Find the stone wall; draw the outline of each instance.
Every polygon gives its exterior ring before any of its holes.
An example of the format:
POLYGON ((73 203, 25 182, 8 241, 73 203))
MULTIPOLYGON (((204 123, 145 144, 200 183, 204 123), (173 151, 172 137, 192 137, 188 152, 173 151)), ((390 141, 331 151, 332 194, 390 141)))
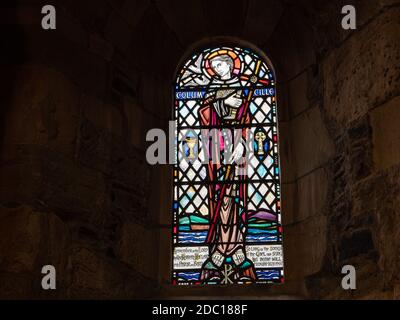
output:
POLYGON ((238 12, 229 6, 230 1, 218 1, 216 10, 228 10, 225 21, 215 14, 206 14, 207 1, 195 0, 191 1, 192 10, 186 10, 180 1, 86 1, 82 3, 58 0, 53 2, 57 8, 57 31, 43 31, 40 26, 42 0, 11 2, 1 13, 1 32, 8 46, 2 50, 2 110, 0 175, 0 298, 86 298, 205 297, 398 298, 399 240, 400 163, 399 98, 399 74, 400 2, 395 0, 354 1, 358 15, 358 31, 344 31, 340 26, 342 1, 322 1, 302 0, 276 1, 254 0, 241 2, 239 22, 228 20, 238 12), (212 43, 214 35, 249 41, 260 48, 271 58, 277 73, 282 180, 282 201, 286 284, 277 286, 175 288, 169 285, 171 249, 171 168, 167 166, 149 167, 145 161, 145 134, 149 128, 167 128, 172 113, 171 84, 176 68, 190 46, 199 41, 212 43), (46 264, 56 265, 58 289, 53 293, 40 290, 41 267, 46 264), (346 292, 341 289, 341 266, 353 264, 358 272, 358 291, 346 292), (264 12, 272 10, 273 14, 267 20, 264 12))
POLYGON ((323 112, 325 123, 335 143, 336 152, 330 164, 331 176, 327 218, 327 236, 328 242, 324 264, 318 273, 307 278, 307 286, 311 296, 337 298, 397 298, 399 261, 398 240, 399 209, 400 191, 398 151, 395 146, 399 140, 397 125, 392 124, 399 118, 400 58, 400 10, 399 3, 395 1, 381 1, 381 6, 371 6, 362 11, 361 21, 365 21, 357 31, 346 37, 339 38, 333 48, 329 49, 321 63, 324 79, 323 112), (342 266, 347 264, 355 265, 358 276, 358 290, 346 292, 337 287, 342 266))
MULTIPOLYGON (((152 192, 150 181, 157 180, 156 173, 145 161, 145 134, 149 128, 162 126, 168 119, 169 111, 165 107, 170 95, 168 82, 160 75, 147 73, 133 64, 134 59, 121 58, 121 49, 114 43, 108 41, 103 33, 120 34, 101 12, 93 12, 89 6, 86 15, 72 3, 59 1, 57 13, 57 30, 53 32, 40 30, 40 1, 26 1, 18 6, 12 3, 4 14, 14 14, 17 20, 3 26, 9 38, 24 50, 24 54, 11 61, 13 47, 7 49, 9 60, 2 67, 2 72, 12 84, 6 97, 7 109, 2 110, 3 133, 1 146, 0 187, 0 218, 1 222, 0 253, 0 297, 5 298, 134 298, 152 296, 158 284, 158 210, 151 210, 151 203, 158 202, 158 195, 152 192), (47 264, 55 265, 57 272, 57 290, 51 293, 41 290, 41 267, 47 264)), ((110 3, 96 1, 96 10, 108 10, 110 3)))

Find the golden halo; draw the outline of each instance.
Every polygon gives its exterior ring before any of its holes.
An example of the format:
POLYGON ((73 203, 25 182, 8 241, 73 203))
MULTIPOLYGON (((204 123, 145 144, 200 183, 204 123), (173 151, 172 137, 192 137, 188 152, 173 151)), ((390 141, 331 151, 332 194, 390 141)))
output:
POLYGON ((216 75, 214 71, 211 66, 210 60, 218 56, 225 55, 227 55, 231 57, 233 61, 234 65, 232 72, 233 75, 237 75, 240 73, 241 69, 241 61, 238 55, 234 51, 227 49, 219 49, 208 54, 208 55, 204 60, 204 68, 209 76, 213 77, 216 75))

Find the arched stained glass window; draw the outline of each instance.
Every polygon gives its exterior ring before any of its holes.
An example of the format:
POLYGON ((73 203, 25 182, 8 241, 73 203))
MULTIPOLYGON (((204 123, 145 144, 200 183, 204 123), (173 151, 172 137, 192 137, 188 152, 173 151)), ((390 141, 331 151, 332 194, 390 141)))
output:
POLYGON ((174 189, 173 208, 173 249, 172 282, 177 285, 210 284, 283 283, 283 262, 280 190, 280 174, 278 148, 277 109, 274 72, 270 63, 251 49, 236 47, 213 47, 194 54, 178 74, 175 85, 174 119, 176 123, 176 159, 173 176, 174 189))

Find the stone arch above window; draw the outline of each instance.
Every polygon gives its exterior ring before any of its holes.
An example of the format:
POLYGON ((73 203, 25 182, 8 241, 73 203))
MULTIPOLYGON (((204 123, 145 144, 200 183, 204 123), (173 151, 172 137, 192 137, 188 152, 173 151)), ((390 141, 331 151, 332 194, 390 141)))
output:
POLYGON ((176 161, 173 172, 173 226, 172 237, 173 245, 172 283, 177 285, 214 284, 282 283, 284 278, 283 268, 280 178, 275 74, 269 61, 251 49, 239 46, 214 46, 195 52, 184 64, 177 76, 174 89, 174 119, 176 123, 176 161))

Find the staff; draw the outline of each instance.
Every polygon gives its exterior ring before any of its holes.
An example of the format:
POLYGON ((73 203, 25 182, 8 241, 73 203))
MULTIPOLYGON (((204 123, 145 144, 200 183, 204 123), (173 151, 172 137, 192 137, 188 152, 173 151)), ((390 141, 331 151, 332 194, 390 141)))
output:
MULTIPOLYGON (((250 82, 254 83, 248 93, 243 111, 241 115, 240 124, 244 124, 246 118, 246 114, 256 85, 258 80, 258 77, 261 66, 261 59, 257 62, 255 74, 256 75, 250 76, 250 82)), ((224 183, 219 196, 216 208, 214 213, 213 220, 210 227, 207 238, 207 243, 211 243, 211 238, 215 228, 215 225, 219 216, 220 209, 222 204, 222 201, 226 191, 227 185, 228 184, 224 183)), ((232 164, 228 164, 227 167, 226 173, 223 181, 233 180, 234 176, 234 170, 232 170, 232 164)))

